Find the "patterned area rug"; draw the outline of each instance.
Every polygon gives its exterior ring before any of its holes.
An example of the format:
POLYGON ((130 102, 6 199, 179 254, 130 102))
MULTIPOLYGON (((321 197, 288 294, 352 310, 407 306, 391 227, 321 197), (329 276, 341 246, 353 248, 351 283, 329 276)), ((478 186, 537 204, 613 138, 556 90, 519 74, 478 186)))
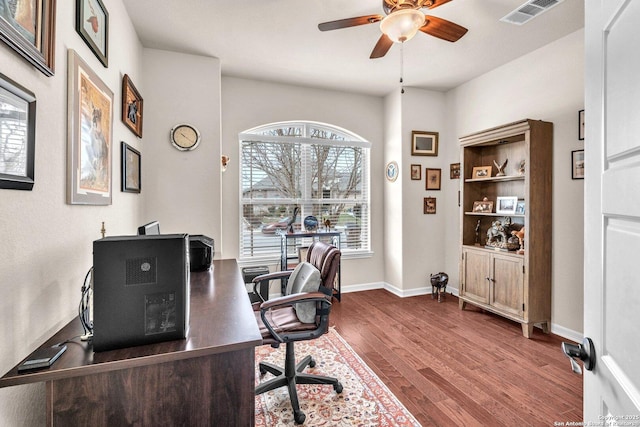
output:
MULTIPOLYGON (((301 409, 306 415, 304 426, 399 426, 421 426, 392 393, 334 329, 330 329, 329 333, 315 340, 296 343, 296 355, 300 358, 311 354, 316 361, 316 366, 312 368, 307 367, 305 372, 337 377, 344 387, 342 394, 337 394, 331 385, 297 385, 301 409)), ((256 409, 255 426, 295 426, 289 396, 285 386, 256 396, 256 409)), ((273 375, 267 374, 261 379, 257 366, 260 361, 267 361, 283 367, 285 346, 281 345, 277 350, 267 346, 256 347, 256 383, 270 379, 273 375)))

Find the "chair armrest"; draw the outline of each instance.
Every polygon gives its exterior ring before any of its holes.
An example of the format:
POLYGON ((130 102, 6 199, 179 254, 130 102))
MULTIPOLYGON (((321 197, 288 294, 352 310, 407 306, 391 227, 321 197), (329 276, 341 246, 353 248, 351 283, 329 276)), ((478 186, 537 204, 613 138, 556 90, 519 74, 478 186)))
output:
POLYGON ((260 312, 261 318, 265 326, 273 337, 279 342, 283 343, 291 340, 306 339, 310 339, 310 331, 299 332, 285 331, 289 339, 283 339, 274 329, 267 319, 266 313, 273 308, 292 305, 299 302, 322 302, 322 308, 325 313, 321 315, 321 322, 315 331, 326 328, 329 309, 331 305, 331 296, 325 294, 321 292, 312 292, 310 293, 301 293, 275 298, 265 302, 260 305, 260 312))
POLYGON ((286 270, 284 271, 274 272, 257 276, 252 280, 253 284, 253 290, 254 294, 258 296, 263 303, 264 301, 263 292, 266 286, 266 292, 265 294, 268 298, 269 290, 269 282, 272 280, 287 278, 292 274, 293 270, 286 270), (258 291, 258 286, 260 287, 260 291, 258 291))

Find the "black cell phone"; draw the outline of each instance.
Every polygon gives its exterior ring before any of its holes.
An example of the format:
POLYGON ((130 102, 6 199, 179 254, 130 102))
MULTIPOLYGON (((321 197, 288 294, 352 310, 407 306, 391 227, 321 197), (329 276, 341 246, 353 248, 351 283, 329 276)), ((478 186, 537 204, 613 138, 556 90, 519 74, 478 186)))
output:
POLYGON ((19 373, 37 369, 48 368, 66 351, 67 347, 65 344, 61 346, 57 346, 42 348, 37 350, 17 368, 19 373))

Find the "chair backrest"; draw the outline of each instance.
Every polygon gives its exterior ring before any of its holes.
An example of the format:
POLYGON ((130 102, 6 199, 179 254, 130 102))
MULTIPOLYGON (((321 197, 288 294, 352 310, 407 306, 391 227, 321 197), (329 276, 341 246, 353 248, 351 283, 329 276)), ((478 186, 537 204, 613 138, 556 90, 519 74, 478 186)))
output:
POLYGON ((320 241, 314 241, 310 246, 307 253, 307 261, 316 267, 320 271, 321 281, 321 285, 332 292, 334 288, 335 279, 340 263, 341 251, 333 245, 320 241))

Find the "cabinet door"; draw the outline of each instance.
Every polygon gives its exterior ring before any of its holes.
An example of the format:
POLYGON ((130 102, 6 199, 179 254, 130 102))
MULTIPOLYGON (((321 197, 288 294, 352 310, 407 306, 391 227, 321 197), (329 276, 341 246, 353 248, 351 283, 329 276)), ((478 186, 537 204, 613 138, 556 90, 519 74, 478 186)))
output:
POLYGON ((463 285, 463 296, 485 304, 489 304, 489 282, 490 254, 481 251, 467 250, 463 250, 463 277, 464 281, 463 285))
POLYGON ((524 291, 524 283, 523 258, 497 254, 493 254, 492 259, 492 278, 491 305, 505 312, 519 317, 523 317, 524 291))

